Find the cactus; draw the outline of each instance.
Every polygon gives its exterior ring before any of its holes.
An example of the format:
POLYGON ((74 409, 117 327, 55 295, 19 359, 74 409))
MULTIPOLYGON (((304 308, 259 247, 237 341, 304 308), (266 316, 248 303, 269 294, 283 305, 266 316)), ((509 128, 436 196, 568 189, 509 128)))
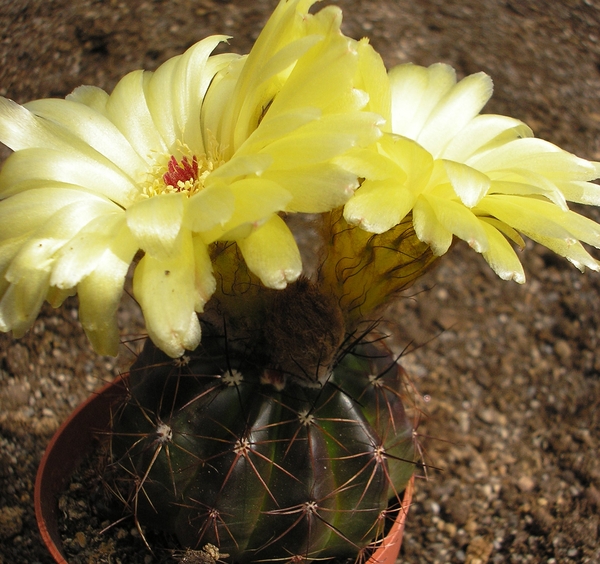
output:
MULTIPOLYGON (((382 533, 386 517, 393 515, 388 500, 398 498, 414 469, 413 428, 403 406, 404 373, 380 340, 364 338, 350 344, 345 340, 324 359, 323 350, 328 351, 338 338, 330 335, 313 346, 316 362, 305 362, 305 366, 321 365, 312 378, 310 372, 299 370, 295 376, 289 367, 291 342, 284 357, 268 353, 275 345, 278 323, 273 321, 276 303, 283 298, 289 307, 274 316, 287 317, 321 309, 322 319, 332 319, 334 316, 325 298, 319 307, 292 309, 307 295, 313 304, 320 299, 310 283, 299 281, 288 290, 272 293, 276 302, 268 302, 270 323, 257 323, 252 331, 238 333, 204 323, 202 343, 192 354, 173 361, 148 341, 130 372, 130 399, 115 413, 112 438, 112 467, 117 469, 114 485, 137 521, 175 534, 184 548, 200 549, 211 543, 234 562, 301 559, 307 561, 329 557, 356 557, 382 533)), ((299 338, 304 356, 308 345, 299 338)))

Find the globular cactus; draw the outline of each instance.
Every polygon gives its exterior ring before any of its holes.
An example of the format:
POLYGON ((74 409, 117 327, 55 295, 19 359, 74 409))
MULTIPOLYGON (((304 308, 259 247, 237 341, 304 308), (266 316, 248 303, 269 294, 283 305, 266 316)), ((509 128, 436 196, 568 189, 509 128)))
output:
POLYGON ((402 370, 380 342, 361 342, 352 346, 342 345, 333 358, 330 371, 320 370, 320 378, 295 377, 273 367, 272 358, 256 340, 236 339, 206 328, 199 349, 174 362, 148 342, 129 374, 130 398, 115 414, 112 437, 112 466, 119 469, 114 483, 139 523, 175 533, 183 546, 198 550, 211 543, 234 562, 309 560, 333 557, 357 557, 381 532, 387 517, 394 513, 387 508, 390 499, 398 498, 414 470, 413 428, 402 403, 404 380, 402 370))

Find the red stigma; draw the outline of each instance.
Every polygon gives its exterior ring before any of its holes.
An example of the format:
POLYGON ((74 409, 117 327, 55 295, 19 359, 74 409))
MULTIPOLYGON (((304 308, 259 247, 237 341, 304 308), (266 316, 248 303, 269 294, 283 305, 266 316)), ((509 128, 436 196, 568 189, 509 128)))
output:
POLYGON ((171 156, 168 165, 168 171, 163 175, 163 179, 166 185, 178 188, 180 181, 184 183, 191 180, 196 180, 198 177, 198 164, 197 157, 194 156, 191 163, 185 155, 179 163, 174 156, 171 156))

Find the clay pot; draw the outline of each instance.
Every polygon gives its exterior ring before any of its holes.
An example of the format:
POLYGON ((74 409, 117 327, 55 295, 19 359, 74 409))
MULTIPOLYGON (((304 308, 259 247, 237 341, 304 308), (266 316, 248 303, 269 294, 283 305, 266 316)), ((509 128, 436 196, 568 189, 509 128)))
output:
POLYGON ((34 493, 34 501, 36 518, 42 539, 57 564, 69 564, 62 550, 62 544, 58 522, 58 497, 72 474, 97 443, 98 436, 109 429, 111 410, 112 406, 123 400, 127 393, 126 378, 119 377, 90 396, 72 412, 59 428, 49 443, 42 458, 36 478, 34 493))
MULTIPOLYGON (((125 399, 127 392, 127 377, 119 377, 113 382, 107 384, 82 403, 59 428, 49 443, 39 466, 35 484, 34 499, 36 518, 42 539, 51 555, 57 564, 69 564, 62 550, 62 543, 58 523, 58 497, 72 474, 97 443, 99 436, 109 428, 112 407, 125 399)), ((415 479, 411 479, 405 491, 403 499, 403 507, 389 533, 372 555, 367 564, 394 564, 398 556, 402 540, 408 510, 411 503, 415 479)))

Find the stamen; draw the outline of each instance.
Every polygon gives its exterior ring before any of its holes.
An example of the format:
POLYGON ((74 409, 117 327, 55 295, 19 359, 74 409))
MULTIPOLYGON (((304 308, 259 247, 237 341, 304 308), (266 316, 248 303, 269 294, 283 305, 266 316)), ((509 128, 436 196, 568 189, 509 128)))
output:
POLYGON ((148 172, 147 176, 141 183, 138 199, 145 199, 164 194, 180 193, 190 197, 203 189, 206 178, 224 162, 221 148, 215 139, 209 135, 207 153, 194 154, 188 146, 180 141, 176 142, 175 154, 156 155, 155 163, 148 172))

